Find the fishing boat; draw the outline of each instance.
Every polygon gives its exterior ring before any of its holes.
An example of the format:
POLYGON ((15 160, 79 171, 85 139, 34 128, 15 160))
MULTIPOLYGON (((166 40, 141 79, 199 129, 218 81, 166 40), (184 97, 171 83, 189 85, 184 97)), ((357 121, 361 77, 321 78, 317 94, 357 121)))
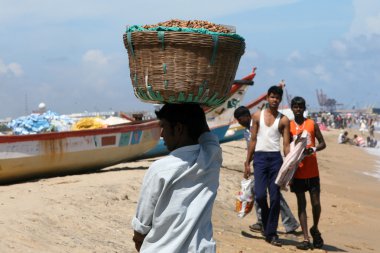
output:
MULTIPOLYGON (((253 85, 253 80, 256 74, 256 67, 254 67, 251 73, 240 80, 235 80, 231 88, 228 96, 224 103, 219 106, 215 108, 205 108, 206 119, 211 131, 217 136, 219 140, 222 140, 230 126, 233 116, 234 111, 240 104, 248 88, 253 85)), ((151 150, 141 156, 140 158, 148 158, 160 156, 168 154, 169 152, 166 147, 162 138, 161 138, 157 145, 151 150)))
POLYGON ((6 135, 0 136, 0 184, 43 176, 49 176, 65 174, 97 169, 134 159, 156 146, 160 137, 160 127, 156 120, 147 121, 133 122, 99 129, 44 133, 29 135, 6 135))

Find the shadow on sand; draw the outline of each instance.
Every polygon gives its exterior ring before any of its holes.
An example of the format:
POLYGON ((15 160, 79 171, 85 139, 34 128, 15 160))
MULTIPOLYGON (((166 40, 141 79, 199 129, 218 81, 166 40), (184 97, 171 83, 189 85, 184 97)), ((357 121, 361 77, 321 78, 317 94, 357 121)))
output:
MULTIPOLYGON (((265 240, 264 236, 261 235, 261 233, 255 232, 251 232, 241 231, 241 235, 247 238, 265 240)), ((290 239, 284 238, 281 236, 280 238, 283 244, 283 246, 293 246, 295 249, 296 247, 296 246, 299 242, 296 236, 294 239, 290 239)), ((346 250, 327 244, 325 244, 321 250, 323 250, 329 252, 347 252, 346 250)), ((292 233, 292 235, 302 235, 302 232, 298 232, 292 233)), ((289 235, 283 232, 279 232, 279 234, 284 234, 289 235)), ((314 250, 318 250, 320 249, 316 249, 314 250)))

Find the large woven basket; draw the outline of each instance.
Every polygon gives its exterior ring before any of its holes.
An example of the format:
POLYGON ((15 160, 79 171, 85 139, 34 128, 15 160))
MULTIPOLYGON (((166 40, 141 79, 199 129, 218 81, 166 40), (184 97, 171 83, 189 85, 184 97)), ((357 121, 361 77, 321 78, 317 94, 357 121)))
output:
POLYGON ((226 36, 195 33, 191 32, 159 31, 139 31, 124 33, 124 43, 128 53, 129 59, 130 75, 135 95, 140 99, 146 102, 159 103, 198 103, 210 106, 217 106, 223 102, 233 82, 239 62, 245 48, 245 41, 226 36))

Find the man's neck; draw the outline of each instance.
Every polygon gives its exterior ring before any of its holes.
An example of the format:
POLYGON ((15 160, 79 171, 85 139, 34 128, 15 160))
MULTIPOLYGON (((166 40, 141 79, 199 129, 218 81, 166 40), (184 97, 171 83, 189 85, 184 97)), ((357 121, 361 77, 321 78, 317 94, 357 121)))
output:
POLYGON ((298 125, 303 124, 306 119, 302 116, 297 116, 299 117, 295 117, 295 121, 298 125))
POLYGON ((278 108, 270 107, 269 106, 266 110, 271 114, 274 116, 277 116, 278 112, 278 108))

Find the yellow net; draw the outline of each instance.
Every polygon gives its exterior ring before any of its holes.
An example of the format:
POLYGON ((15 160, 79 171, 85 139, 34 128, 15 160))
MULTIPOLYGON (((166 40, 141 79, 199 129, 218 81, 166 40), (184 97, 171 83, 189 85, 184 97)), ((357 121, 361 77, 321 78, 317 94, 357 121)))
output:
POLYGON ((91 118, 87 117, 89 118, 83 118, 78 121, 73 125, 72 130, 77 130, 92 129, 105 128, 106 126, 102 121, 101 119, 97 118, 91 118))

